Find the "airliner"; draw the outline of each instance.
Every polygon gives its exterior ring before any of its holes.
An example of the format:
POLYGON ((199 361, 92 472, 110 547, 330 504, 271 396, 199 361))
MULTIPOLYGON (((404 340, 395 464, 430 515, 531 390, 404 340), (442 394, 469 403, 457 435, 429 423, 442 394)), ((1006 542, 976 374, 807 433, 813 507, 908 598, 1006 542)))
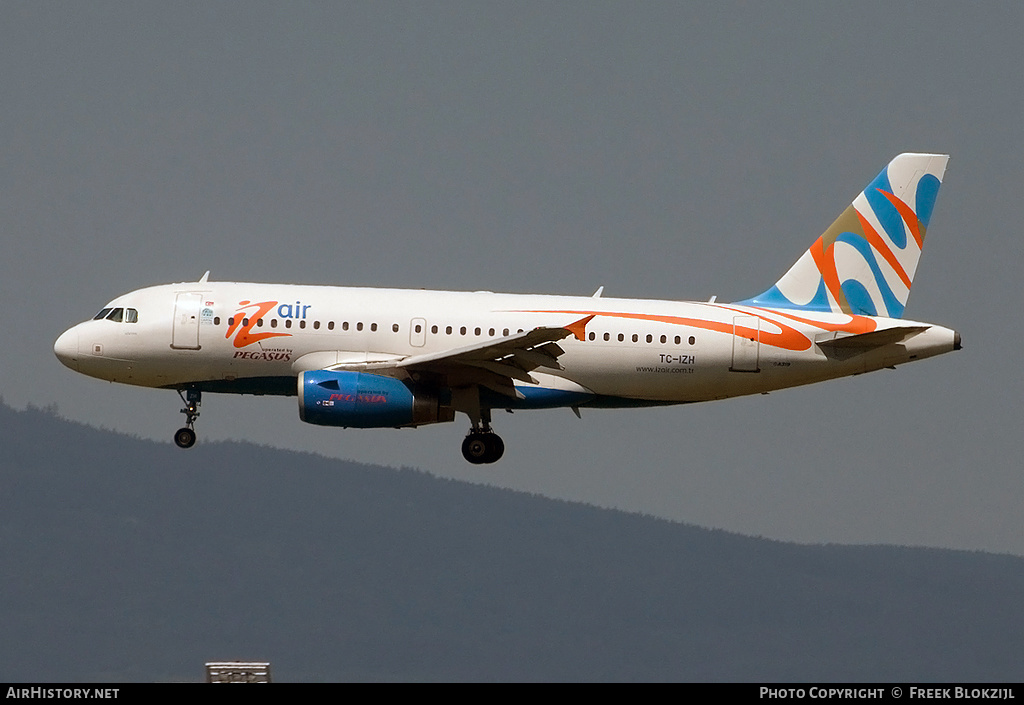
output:
POLYGON ((457 412, 467 415, 471 427, 461 446, 465 459, 474 464, 492 463, 503 457, 504 443, 491 427, 493 410, 550 409, 628 408, 691 403, 760 393, 883 369, 961 349, 960 335, 947 327, 901 319, 949 156, 907 153, 895 157, 774 285, 759 295, 732 303, 604 298, 603 287, 588 297, 210 281, 208 271, 198 281, 147 287, 113 299, 92 318, 62 333, 53 348, 62 364, 85 375, 109 381, 178 391, 186 424, 173 435, 179 448, 192 448, 203 392, 297 396, 299 419, 310 424, 350 428, 404 428, 453 421, 457 412))

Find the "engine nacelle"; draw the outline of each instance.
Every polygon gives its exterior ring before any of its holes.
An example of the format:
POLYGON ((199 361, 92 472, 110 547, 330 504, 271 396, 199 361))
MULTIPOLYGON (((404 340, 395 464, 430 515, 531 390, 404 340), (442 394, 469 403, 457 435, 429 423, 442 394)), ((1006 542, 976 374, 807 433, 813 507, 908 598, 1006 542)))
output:
POLYGON ((372 428, 415 426, 454 420, 454 411, 451 406, 441 404, 437 395, 412 389, 400 380, 375 374, 347 371, 314 370, 301 372, 298 377, 298 402, 300 419, 310 424, 341 427, 372 428))

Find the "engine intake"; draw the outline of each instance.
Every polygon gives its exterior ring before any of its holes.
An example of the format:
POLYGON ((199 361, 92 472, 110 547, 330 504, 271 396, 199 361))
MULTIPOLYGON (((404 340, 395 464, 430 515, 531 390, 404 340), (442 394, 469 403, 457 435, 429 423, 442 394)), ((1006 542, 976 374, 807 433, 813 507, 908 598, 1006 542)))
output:
POLYGON ((400 380, 375 374, 347 371, 314 370, 301 372, 298 377, 298 394, 299 416, 302 421, 316 425, 361 428, 375 428, 415 426, 454 420, 454 410, 448 405, 442 405, 437 394, 411 388, 400 380))

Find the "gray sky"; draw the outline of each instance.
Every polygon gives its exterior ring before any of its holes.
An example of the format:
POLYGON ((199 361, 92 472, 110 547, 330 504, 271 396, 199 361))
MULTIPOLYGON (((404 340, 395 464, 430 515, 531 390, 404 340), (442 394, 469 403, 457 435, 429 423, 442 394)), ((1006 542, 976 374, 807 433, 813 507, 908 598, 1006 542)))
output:
POLYGON ((580 294, 605 286, 608 297, 736 300, 761 292, 777 279, 893 155, 908 150, 952 154, 905 316, 959 329, 964 351, 890 371, 769 395, 684 407, 631 411, 547 411, 495 416, 508 452, 495 467, 470 466, 459 455, 466 422, 409 430, 350 431, 309 427, 299 422, 295 400, 206 395, 199 439, 233 438, 394 465, 769 537, 807 542, 895 543, 1024 553, 1021 400, 1019 289, 1022 248, 1017 213, 1024 188, 1021 123, 1024 7, 1017 3, 393 3, 6 3, 0 4, 0 233, 5 351, 0 393, 13 406, 56 404, 70 418, 169 442, 182 420, 174 392, 116 386, 76 375, 52 357, 52 340, 116 295, 150 284, 197 279, 209 268, 213 279, 580 294))

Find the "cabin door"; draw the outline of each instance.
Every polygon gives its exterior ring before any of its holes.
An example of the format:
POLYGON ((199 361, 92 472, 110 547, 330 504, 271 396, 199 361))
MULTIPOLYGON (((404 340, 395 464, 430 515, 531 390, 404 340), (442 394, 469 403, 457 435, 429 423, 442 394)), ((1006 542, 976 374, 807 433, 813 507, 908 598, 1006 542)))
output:
POLYGON ((175 349, 199 349, 200 306, 202 302, 203 293, 178 293, 175 302, 175 312, 173 322, 171 347, 175 349))

